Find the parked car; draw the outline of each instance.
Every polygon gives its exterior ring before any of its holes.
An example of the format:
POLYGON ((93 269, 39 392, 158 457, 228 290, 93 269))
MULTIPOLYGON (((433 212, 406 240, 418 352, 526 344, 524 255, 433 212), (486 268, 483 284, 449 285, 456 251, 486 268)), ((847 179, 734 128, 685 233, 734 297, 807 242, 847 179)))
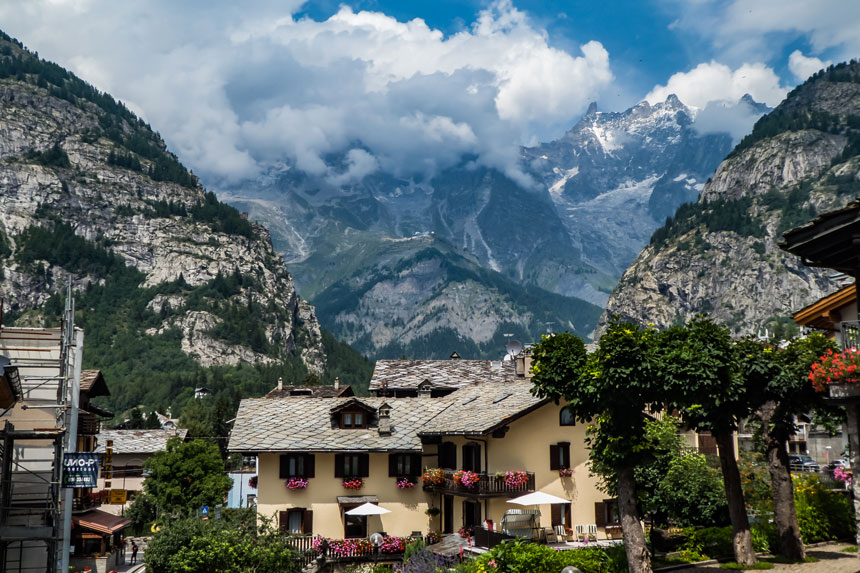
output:
POLYGON ((848 459, 841 458, 843 459, 837 459, 827 465, 825 469, 828 474, 833 475, 835 468, 840 467, 850 471, 850 463, 848 459))
POLYGON ((791 471, 802 472, 820 472, 820 465, 814 461, 809 455, 795 454, 789 454, 789 466, 791 471))

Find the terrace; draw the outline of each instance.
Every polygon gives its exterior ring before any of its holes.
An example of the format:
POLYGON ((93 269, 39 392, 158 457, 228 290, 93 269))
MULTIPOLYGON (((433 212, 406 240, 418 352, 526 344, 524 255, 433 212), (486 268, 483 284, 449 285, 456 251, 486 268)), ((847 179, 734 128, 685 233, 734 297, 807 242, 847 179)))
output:
POLYGON ((471 479, 463 479, 463 472, 435 470, 431 478, 425 473, 423 490, 437 493, 450 494, 475 498, 512 497, 535 491, 535 476, 533 472, 510 472, 494 474, 471 472, 465 472, 471 479), (509 474, 517 474, 512 480, 509 474))

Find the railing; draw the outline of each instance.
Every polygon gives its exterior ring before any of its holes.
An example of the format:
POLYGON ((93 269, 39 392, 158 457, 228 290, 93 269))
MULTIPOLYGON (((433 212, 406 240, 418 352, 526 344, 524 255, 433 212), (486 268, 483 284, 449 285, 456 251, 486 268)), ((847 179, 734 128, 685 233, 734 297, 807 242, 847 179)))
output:
POLYGON ((86 493, 79 497, 74 497, 72 501, 72 511, 84 511, 101 506, 109 494, 106 490, 96 492, 86 493))
POLYGON ((99 433, 100 427, 100 420, 96 415, 89 413, 80 413, 78 417, 78 434, 89 435, 95 435, 99 433))
POLYGON ((844 350, 852 348, 860 347, 860 321, 844 321, 840 323, 842 348, 844 350))
POLYGON ((453 478, 454 472, 445 471, 444 480, 439 483, 430 484, 424 483, 424 490, 442 493, 452 493, 458 495, 470 497, 511 497, 535 491, 535 477, 533 472, 525 472, 528 478, 526 482, 520 486, 512 487, 507 484, 504 476, 498 477, 480 472, 478 481, 470 487, 456 483, 453 478))
POLYGON ((289 545, 295 550, 298 555, 297 559, 301 564, 303 568, 305 567, 317 558, 318 554, 313 548, 313 535, 291 535, 286 538, 289 545))

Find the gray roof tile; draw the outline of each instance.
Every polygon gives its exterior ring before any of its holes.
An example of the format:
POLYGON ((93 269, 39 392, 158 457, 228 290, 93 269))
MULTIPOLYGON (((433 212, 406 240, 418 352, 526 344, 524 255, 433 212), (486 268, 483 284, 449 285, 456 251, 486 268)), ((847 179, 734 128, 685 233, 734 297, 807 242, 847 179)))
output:
POLYGON ((187 429, 166 430, 160 429, 150 429, 148 430, 104 430, 97 435, 98 444, 95 452, 104 454, 107 440, 113 440, 113 446, 114 454, 139 453, 152 453, 166 449, 167 442, 170 438, 179 437, 184 440, 188 431, 187 429))
POLYGON ((392 389, 417 389, 419 384, 428 379, 434 387, 459 388, 478 383, 511 381, 516 379, 515 363, 511 361, 465 360, 377 360, 369 387, 372 392, 386 387, 392 389))

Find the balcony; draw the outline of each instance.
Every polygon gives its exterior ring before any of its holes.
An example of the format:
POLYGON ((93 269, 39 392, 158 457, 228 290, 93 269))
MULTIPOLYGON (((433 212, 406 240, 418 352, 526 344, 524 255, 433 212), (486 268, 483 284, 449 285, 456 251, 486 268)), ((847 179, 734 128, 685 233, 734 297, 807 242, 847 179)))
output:
POLYGON ((96 415, 89 413, 83 412, 78 415, 78 427, 77 431, 79 435, 95 435, 99 433, 100 429, 100 420, 96 415))
POLYGON ((860 347, 860 321, 844 321, 840 323, 842 349, 845 350, 852 348, 860 347))
POLYGON ((512 486, 507 483, 504 475, 499 477, 485 473, 478 473, 478 480, 471 487, 455 482, 453 471, 445 471, 442 478, 437 482, 433 483, 425 482, 423 487, 425 491, 476 498, 507 497, 514 497, 535 491, 535 477, 533 472, 522 472, 527 476, 525 483, 517 486, 512 486))
POLYGON ((105 490, 94 492, 85 492, 78 497, 74 497, 72 501, 72 511, 77 512, 86 511, 101 506, 107 499, 109 492, 105 490))

